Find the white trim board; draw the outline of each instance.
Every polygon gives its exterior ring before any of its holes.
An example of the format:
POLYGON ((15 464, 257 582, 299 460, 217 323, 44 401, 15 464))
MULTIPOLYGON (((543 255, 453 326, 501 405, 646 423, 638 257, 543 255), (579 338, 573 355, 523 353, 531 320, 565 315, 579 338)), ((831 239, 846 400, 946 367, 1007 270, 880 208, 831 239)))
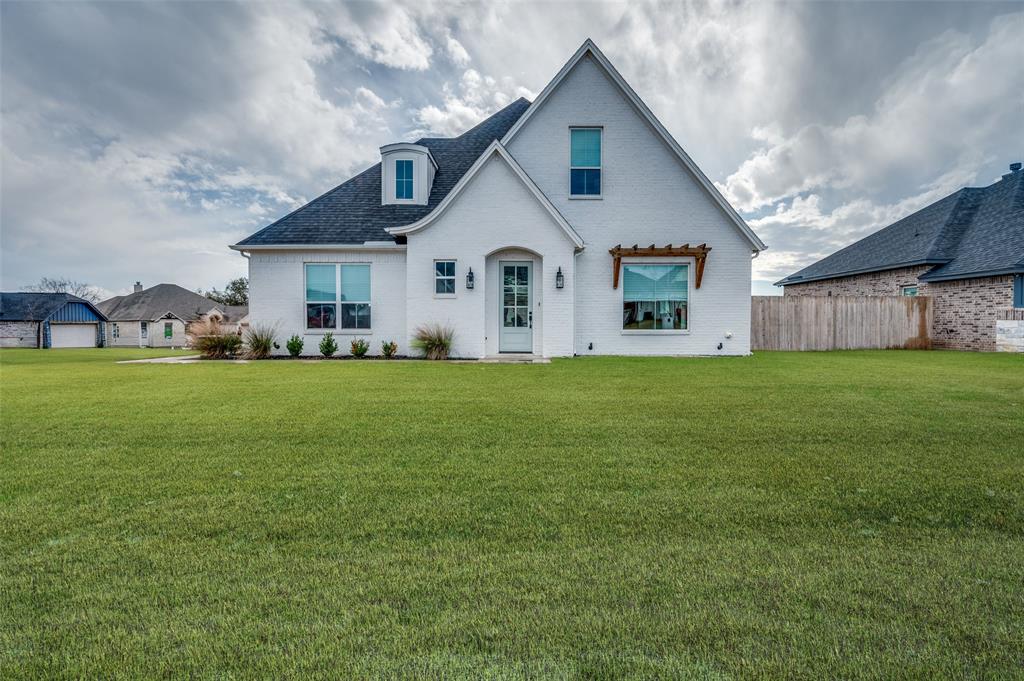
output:
POLYGON ((766 250, 767 246, 751 229, 661 123, 590 38, 587 38, 581 46, 504 136, 501 141, 502 148, 508 146, 518 133, 576 65, 581 60, 588 54, 601 66, 635 108, 675 154, 705 190, 720 207, 752 245, 754 251, 766 250))

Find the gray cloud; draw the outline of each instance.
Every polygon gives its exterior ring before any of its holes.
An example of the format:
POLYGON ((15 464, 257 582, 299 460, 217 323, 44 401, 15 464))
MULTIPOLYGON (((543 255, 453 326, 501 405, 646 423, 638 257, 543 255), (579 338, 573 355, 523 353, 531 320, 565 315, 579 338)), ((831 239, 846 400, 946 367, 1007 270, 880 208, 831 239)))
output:
POLYGON ((372 163, 381 144, 424 134, 456 134, 514 98, 538 93, 586 35, 594 38, 705 171, 720 184, 772 248, 755 262, 758 292, 770 281, 968 182, 988 182, 1021 153, 1021 51, 1022 15, 1009 5, 969 3, 815 4, 645 3, 448 4, 0 3, 0 86, 2 90, 1 284, 9 290, 48 274, 91 281, 111 291, 122 291, 136 279, 210 287, 244 271, 244 261, 225 246, 372 163))

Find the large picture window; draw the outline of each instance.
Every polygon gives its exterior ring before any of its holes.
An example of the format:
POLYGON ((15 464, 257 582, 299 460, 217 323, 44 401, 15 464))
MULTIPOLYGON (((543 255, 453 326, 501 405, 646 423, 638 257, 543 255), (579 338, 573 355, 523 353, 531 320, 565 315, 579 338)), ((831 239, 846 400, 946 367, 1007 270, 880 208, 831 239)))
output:
POLYGON ((623 268, 623 330, 686 330, 688 326, 687 302, 688 294, 688 266, 671 264, 661 265, 641 265, 625 264, 623 268))
POLYGON ((592 196, 596 197, 601 195, 602 133, 601 128, 570 128, 570 196, 592 196))
POLYGON ((370 264, 305 264, 305 285, 307 329, 371 329, 370 264))

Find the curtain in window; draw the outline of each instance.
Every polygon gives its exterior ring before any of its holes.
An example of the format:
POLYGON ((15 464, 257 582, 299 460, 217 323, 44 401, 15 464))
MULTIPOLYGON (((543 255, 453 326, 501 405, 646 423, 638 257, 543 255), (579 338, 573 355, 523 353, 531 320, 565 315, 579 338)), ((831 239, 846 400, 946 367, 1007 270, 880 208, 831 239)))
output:
POLYGON ((341 301, 361 301, 366 302, 370 301, 370 266, 365 264, 342 264, 341 269, 341 286, 342 292, 341 301))
POLYGON ((571 167, 599 167, 601 163, 601 129, 572 129, 571 134, 571 167))
POLYGON ((654 301, 687 301, 687 265, 624 265, 623 294, 625 302, 654 301))
POLYGON ((333 302, 336 298, 335 265, 331 264, 322 265, 314 264, 306 264, 306 300, 311 301, 329 301, 333 302))

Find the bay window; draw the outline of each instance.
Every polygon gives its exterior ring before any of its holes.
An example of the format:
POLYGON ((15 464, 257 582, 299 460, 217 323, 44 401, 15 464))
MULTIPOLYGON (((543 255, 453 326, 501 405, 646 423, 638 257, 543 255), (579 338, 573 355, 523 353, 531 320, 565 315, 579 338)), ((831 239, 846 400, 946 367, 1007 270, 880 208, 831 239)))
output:
POLYGON ((370 279, 370 264, 314 264, 305 264, 305 296, 307 329, 371 329, 370 279))
POLYGON ((623 330, 686 330, 688 326, 687 302, 688 298, 688 266, 684 264, 670 264, 648 265, 624 264, 623 269, 623 330))

